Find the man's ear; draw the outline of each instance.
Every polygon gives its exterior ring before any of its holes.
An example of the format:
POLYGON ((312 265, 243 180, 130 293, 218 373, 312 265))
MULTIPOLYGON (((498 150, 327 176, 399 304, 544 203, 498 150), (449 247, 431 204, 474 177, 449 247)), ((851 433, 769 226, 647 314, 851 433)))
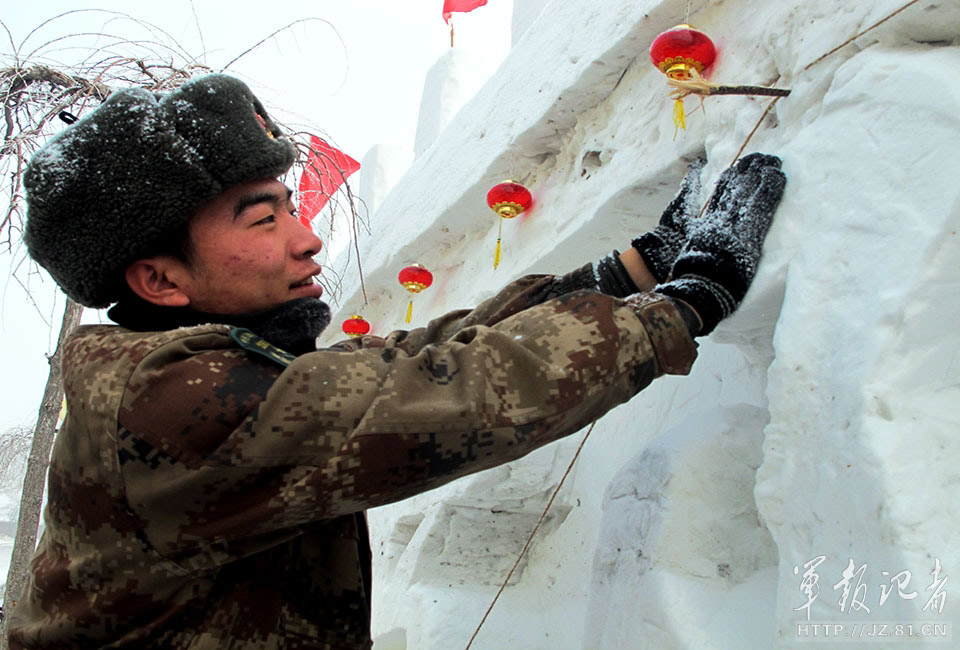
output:
POLYGON ((146 301, 160 306, 181 307, 190 305, 190 298, 184 291, 182 287, 182 281, 186 276, 186 269, 182 262, 166 256, 159 256, 136 261, 127 267, 125 274, 126 281, 131 290, 146 301))

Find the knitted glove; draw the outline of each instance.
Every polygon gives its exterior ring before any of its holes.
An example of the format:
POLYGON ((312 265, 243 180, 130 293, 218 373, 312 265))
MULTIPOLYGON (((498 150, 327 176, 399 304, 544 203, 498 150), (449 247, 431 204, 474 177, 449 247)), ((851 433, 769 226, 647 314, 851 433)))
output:
POLYGON ((614 250, 611 254, 596 262, 586 264, 581 267, 554 279, 546 289, 540 298, 541 301, 557 297, 578 290, 590 290, 621 298, 631 295, 640 291, 619 259, 620 253, 614 250))
POLYGON ((703 217, 688 223, 689 238, 676 260, 671 272, 672 281, 657 286, 654 291, 686 303, 699 315, 702 325, 697 336, 709 334, 721 320, 731 314, 740 304, 755 274, 763 242, 783 192, 786 180, 780 168, 781 162, 778 157, 762 154, 750 154, 722 173, 712 198, 703 217))
POLYGON ((702 158, 693 161, 688 165, 687 172, 676 195, 662 214, 658 225, 652 230, 633 240, 632 245, 641 255, 649 271, 659 283, 665 282, 677 256, 687 238, 688 223, 698 214, 700 208, 698 201, 701 189, 700 174, 706 161, 702 158))

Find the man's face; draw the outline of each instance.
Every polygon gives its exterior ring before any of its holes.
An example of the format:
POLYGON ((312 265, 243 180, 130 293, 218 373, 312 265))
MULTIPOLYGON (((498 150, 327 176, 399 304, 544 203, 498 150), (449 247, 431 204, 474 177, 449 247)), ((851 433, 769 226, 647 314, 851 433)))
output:
POLYGON ((201 208, 190 222, 189 229, 192 246, 192 265, 186 272, 186 279, 178 284, 189 298, 192 309, 221 314, 239 314, 260 312, 297 298, 321 296, 323 289, 313 281, 322 268, 312 258, 320 251, 322 244, 312 231, 304 227, 296 216, 290 190, 276 179, 246 183, 229 189, 201 208))

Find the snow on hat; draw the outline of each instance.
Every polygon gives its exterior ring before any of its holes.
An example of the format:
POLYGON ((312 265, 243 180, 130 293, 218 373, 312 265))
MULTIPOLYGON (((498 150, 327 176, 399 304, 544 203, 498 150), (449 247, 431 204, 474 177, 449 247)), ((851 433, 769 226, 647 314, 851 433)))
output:
POLYGON ((88 307, 104 307, 118 300, 125 285, 125 269, 133 262, 154 253, 152 248, 183 226, 205 202, 232 185, 284 175, 297 155, 293 144, 284 137, 245 83, 226 75, 214 74, 194 79, 166 95, 135 88, 116 91, 93 113, 64 130, 33 156, 24 175, 28 211, 24 238, 31 256, 48 271, 69 297, 88 307))

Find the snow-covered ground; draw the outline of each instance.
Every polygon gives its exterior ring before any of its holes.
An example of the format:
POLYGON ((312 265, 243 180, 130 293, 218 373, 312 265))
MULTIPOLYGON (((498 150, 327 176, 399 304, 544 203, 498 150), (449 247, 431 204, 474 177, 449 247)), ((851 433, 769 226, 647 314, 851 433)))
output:
MULTIPOLYGON (((752 649, 847 646, 845 634, 865 634, 871 648, 904 647, 895 630, 952 648, 956 606, 948 578, 960 569, 957 454, 960 449, 960 305, 956 270, 960 261, 960 81, 960 4, 924 0, 817 64, 815 59, 906 3, 901 0, 838 2, 831 0, 740 1, 516 0, 513 51, 479 91, 419 155, 371 217, 372 236, 362 246, 369 306, 362 308, 359 287, 348 279, 342 316, 360 310, 380 334, 401 326, 406 296, 395 280, 398 269, 416 260, 434 271, 435 285, 415 298, 417 321, 478 302, 524 272, 564 272, 606 254, 655 224, 690 159, 706 154, 710 181, 731 163, 770 99, 742 97, 687 99, 688 129, 675 137, 665 79, 649 62, 646 49, 659 32, 687 20, 713 37, 720 54, 709 76, 720 83, 774 85, 793 90, 764 120, 746 149, 781 155, 788 182, 756 281, 740 311, 707 338, 690 377, 664 379, 599 421, 544 526, 471 647, 526 649, 752 649), (497 223, 483 200, 488 188, 507 177, 523 182, 534 192, 535 208, 504 226, 504 261, 496 272, 491 266, 497 223)), ((517 461, 370 514, 375 554, 374 630, 377 650, 464 648, 578 445, 577 435, 517 461)))

